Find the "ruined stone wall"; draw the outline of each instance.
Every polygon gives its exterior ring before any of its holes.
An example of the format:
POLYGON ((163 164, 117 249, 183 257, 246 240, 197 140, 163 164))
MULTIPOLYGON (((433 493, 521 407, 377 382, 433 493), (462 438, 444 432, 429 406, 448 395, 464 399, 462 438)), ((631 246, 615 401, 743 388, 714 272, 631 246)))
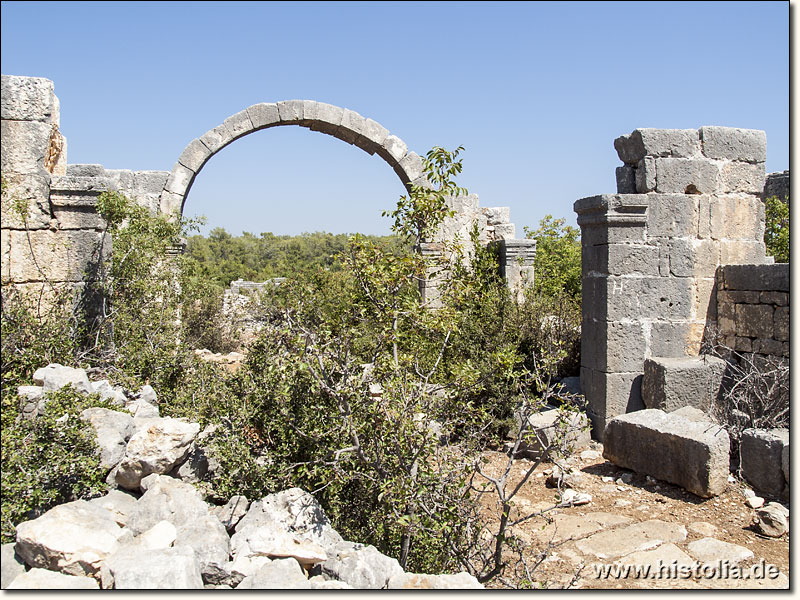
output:
POLYGON ((784 170, 786 171, 771 173, 767 175, 763 193, 763 199, 775 196, 781 199, 785 202, 789 201, 790 189, 790 175, 789 170, 784 170))
POLYGON ((720 341, 724 346, 740 353, 752 353, 779 358, 789 358, 789 263, 777 264, 749 265, 733 265, 721 267, 717 275, 717 310, 720 341))
POLYGON ((717 318, 715 292, 717 267, 725 264, 767 264, 764 243, 764 207, 760 197, 764 187, 766 148, 765 132, 721 127, 703 127, 698 130, 639 129, 614 141, 623 166, 617 169, 618 193, 581 199, 574 206, 582 232, 583 303, 581 380, 595 436, 601 439, 606 423, 615 416, 644 408, 640 389, 645 358, 696 356, 707 331, 714 330, 717 318))

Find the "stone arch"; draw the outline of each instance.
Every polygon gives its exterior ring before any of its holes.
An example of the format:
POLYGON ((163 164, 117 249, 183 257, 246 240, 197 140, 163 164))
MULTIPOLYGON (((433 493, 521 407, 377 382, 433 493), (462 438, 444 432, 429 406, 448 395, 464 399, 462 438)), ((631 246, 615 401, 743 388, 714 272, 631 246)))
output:
POLYGON ((234 140, 259 130, 282 125, 297 125, 328 134, 360 148, 372 155, 376 153, 390 165, 406 187, 425 184, 422 159, 416 153, 408 151, 407 145, 374 120, 362 116, 352 110, 310 100, 290 100, 273 103, 261 103, 253 105, 229 117, 221 124, 188 144, 171 171, 160 197, 159 212, 170 214, 182 213, 186 198, 196 176, 211 157, 234 140))

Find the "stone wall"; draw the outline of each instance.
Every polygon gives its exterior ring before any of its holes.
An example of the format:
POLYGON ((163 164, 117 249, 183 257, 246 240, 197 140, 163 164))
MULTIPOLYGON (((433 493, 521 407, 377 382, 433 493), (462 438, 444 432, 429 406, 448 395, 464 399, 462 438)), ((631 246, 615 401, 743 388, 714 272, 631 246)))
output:
POLYGON ((790 190, 790 177, 789 170, 784 170, 786 171, 771 173, 767 175, 763 193, 763 197, 764 199, 775 196, 785 201, 785 202, 789 200, 790 190))
POLYGON ((644 408, 640 393, 645 358, 697 356, 705 334, 715 328, 717 317, 715 292, 717 267, 725 264, 767 264, 764 243, 764 207, 760 198, 765 180, 766 137, 763 131, 704 126, 698 130, 639 129, 614 141, 623 166, 617 169, 618 193, 581 199, 574 206, 582 232, 583 302, 581 381, 595 435, 599 440, 608 421, 615 416, 644 408))
POLYGON ((777 264, 723 266, 717 273, 717 310, 720 341, 723 345, 740 353, 752 353, 775 357, 789 357, 789 263, 777 264))

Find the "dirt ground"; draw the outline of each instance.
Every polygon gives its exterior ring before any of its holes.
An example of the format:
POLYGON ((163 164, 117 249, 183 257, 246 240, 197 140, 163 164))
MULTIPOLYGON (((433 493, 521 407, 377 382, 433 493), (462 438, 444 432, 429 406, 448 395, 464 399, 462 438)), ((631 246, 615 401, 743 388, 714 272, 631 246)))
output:
MULTIPOLYGON (((593 518, 608 522, 602 529, 610 528, 616 517, 628 517, 633 523, 656 520, 685 526, 688 532, 685 541, 675 543, 684 553, 689 543, 708 536, 752 550, 754 557, 740 562, 740 567, 749 567, 762 561, 777 566, 783 575, 789 576, 789 533, 780 538, 768 538, 758 533, 752 525, 755 510, 747 506, 744 492, 748 485, 738 481, 731 483, 722 495, 709 499, 703 499, 671 484, 650 479, 618 467, 602 458, 602 445, 593 442, 581 459, 579 450, 571 458, 572 468, 580 473, 580 482, 575 485, 577 491, 591 494, 590 504, 561 508, 548 512, 548 516, 567 515, 593 518), (629 483, 619 481, 623 474, 629 483), (603 477, 614 479, 603 481, 603 477)), ((586 534, 576 533, 572 539, 560 543, 557 536, 547 558, 533 571, 536 584, 552 588, 644 588, 748 588, 779 585, 786 580, 756 583, 737 580, 706 580, 699 578, 666 581, 629 577, 625 579, 607 579, 597 578, 596 563, 610 564, 615 560, 600 560, 595 556, 581 554, 575 547, 575 539, 586 538, 596 531, 590 527, 586 534), (584 567, 576 581, 572 579, 582 562, 584 567)), ((542 462, 516 496, 512 517, 553 506, 556 502, 557 490, 546 485, 548 471, 554 465, 542 462)), ((555 525, 543 530, 548 523, 544 518, 534 518, 517 526, 515 533, 527 543, 526 554, 530 562, 553 538, 552 531, 555 525)), ((487 452, 487 472, 498 475, 508 461, 503 452, 487 452)), ((520 458, 511 471, 512 484, 517 483, 533 463, 520 458)), ((489 587, 503 587, 498 582, 489 587)))

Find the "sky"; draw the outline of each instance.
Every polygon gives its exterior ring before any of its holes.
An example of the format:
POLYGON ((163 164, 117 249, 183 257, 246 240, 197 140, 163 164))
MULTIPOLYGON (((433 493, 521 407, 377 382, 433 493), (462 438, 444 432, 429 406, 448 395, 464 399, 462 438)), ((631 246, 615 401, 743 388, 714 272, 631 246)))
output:
MULTIPOLYGON (((68 140, 68 163, 99 163, 110 169, 170 170, 187 143, 254 103, 306 98, 348 108, 377 121, 422 156, 432 147, 465 147, 460 185, 479 195, 481 206, 509 206, 518 237, 548 214, 576 223, 572 205, 578 198, 616 191, 615 168, 620 165, 612 140, 639 127, 686 128, 715 125, 766 130, 768 145, 766 172, 789 169, 789 2, 109 2, 2 2, 0 66, 3 74, 43 77, 52 80, 61 105, 61 130, 68 140)), ((219 226, 233 234, 269 232, 294 235, 314 231, 387 234, 391 223, 381 212, 392 208, 406 189, 384 160, 324 134, 292 125, 263 130, 237 140, 211 158, 198 175, 186 201, 184 215, 207 217, 203 232, 219 226)))

